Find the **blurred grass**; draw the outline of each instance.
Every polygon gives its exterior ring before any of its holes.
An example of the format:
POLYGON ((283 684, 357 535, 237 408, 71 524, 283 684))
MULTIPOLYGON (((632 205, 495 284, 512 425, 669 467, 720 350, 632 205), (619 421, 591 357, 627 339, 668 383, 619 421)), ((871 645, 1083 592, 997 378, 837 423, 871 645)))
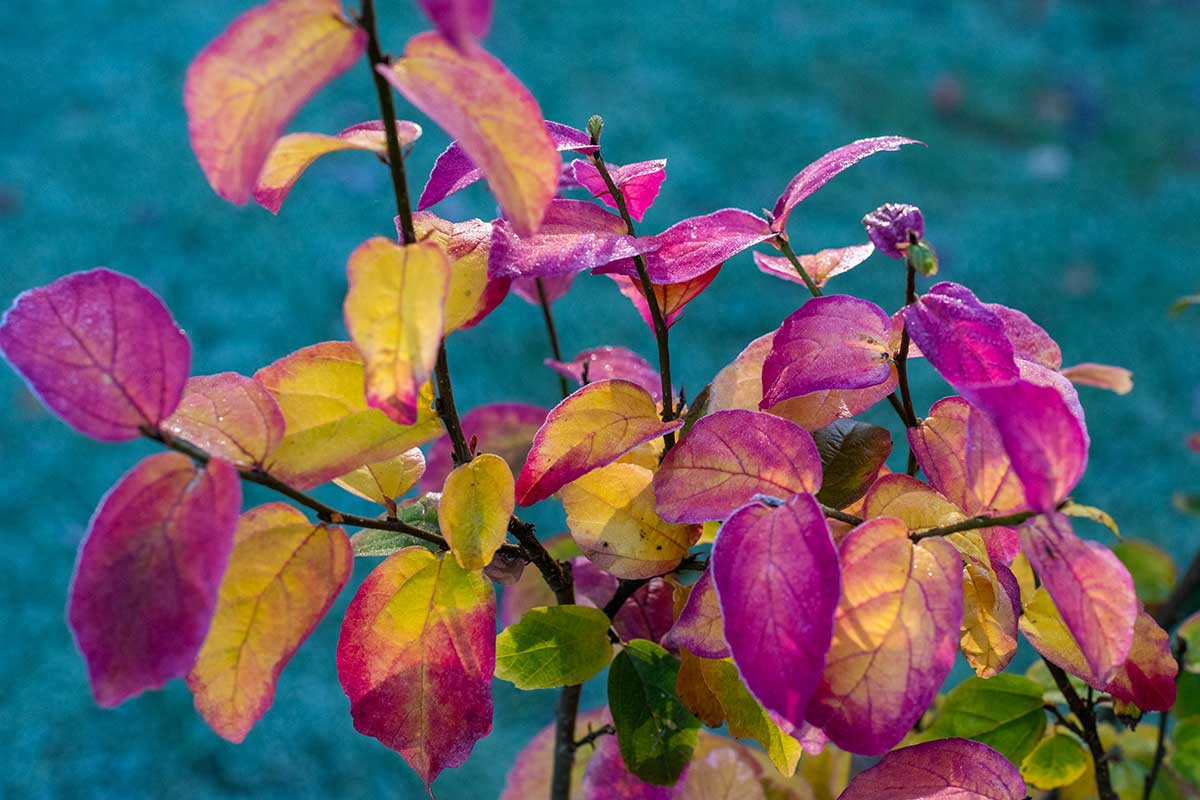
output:
MULTIPOLYGON (((1200 288, 1195 259, 1200 247, 1199 4, 1193 1, 945 3, 613 2, 598 6, 503 0, 489 45, 533 90, 548 117, 579 126, 594 112, 606 116, 606 155, 615 162, 667 157, 669 179, 642 229, 652 234, 680 218, 728 206, 768 208, 794 171, 830 148, 863 136, 902 132, 930 145, 875 157, 824 188, 793 216, 791 234, 800 252, 861 241, 860 216, 885 201, 922 205, 947 279, 966 283, 985 299, 1025 309, 1061 342, 1068 363, 1094 359, 1133 368, 1138 388, 1125 398, 1083 389, 1093 439, 1091 468, 1077 499, 1112 511, 1127 535, 1151 538, 1184 560, 1196 550, 1197 523, 1172 511, 1169 495, 1178 487, 1200 488, 1200 469, 1182 439, 1200 425, 1200 314, 1165 318, 1170 300, 1200 288)), ((302 179, 280 216, 227 206, 208 190, 188 148, 180 91, 187 62, 249 3, 245 1, 60 0, 28 5, 0 32, 0 238, 7 265, 0 273, 0 302, 68 272, 103 264, 133 274, 162 295, 192 338, 196 372, 251 371, 307 343, 345 336, 340 314, 345 257, 363 238, 392 231, 386 177, 372 158, 351 154, 328 158, 302 179)), ((147 448, 91 444, 46 415, 6 368, 0 386, 8 412, 0 422, 0 501, 6 549, 0 572, 0 612, 8 642, 0 650, 0 796, 18 798, 421 797, 419 782, 395 755, 353 732, 332 662, 341 604, 285 671, 276 705, 240 748, 220 742, 194 714, 181 684, 105 712, 93 707, 62 613, 75 549, 98 497, 147 448)), ((746 254, 732 261, 674 331, 676 380, 695 392, 751 338, 772 329, 804 300, 803 290, 757 274, 746 254)), ((451 356, 462 406, 507 399, 552 403, 555 379, 537 365, 547 350, 538 314, 513 298, 482 326, 452 339, 451 356)), ((496 733, 481 742, 465 767, 437 781, 442 800, 493 796, 518 747, 552 716, 553 693, 522 695, 497 683, 496 733)), ((566 350, 623 343, 653 357, 649 333, 606 279, 581 279, 557 311, 566 350)), ((320 94, 292 127, 330 132, 374 115, 364 66, 320 94)), ((896 307, 904 292, 897 264, 877 256, 834 287, 896 307)), ((409 2, 381 5, 385 36, 396 51, 422 24, 409 2)), ((430 125, 412 155, 411 174, 422 180, 446 138, 430 125)), ((452 218, 493 213, 481 186, 436 209, 452 218)), ((914 389, 922 407, 948 392, 926 369, 914 389)))

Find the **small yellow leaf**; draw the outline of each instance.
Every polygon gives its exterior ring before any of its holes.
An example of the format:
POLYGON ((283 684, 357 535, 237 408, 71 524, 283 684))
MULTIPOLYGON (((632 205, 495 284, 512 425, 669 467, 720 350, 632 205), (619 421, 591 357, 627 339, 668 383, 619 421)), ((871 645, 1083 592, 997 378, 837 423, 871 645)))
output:
POLYGON ((420 479, 425 471, 425 459, 420 449, 414 448, 387 460, 365 465, 334 480, 337 485, 355 495, 383 506, 394 513, 396 499, 410 490, 420 479))
POLYGON ((504 541, 508 524, 515 507, 514 478, 506 462, 495 454, 483 454, 452 471, 446 480, 438 510, 439 525, 460 565, 467 570, 483 570, 504 541))
POLYGON ((1121 538, 1120 530, 1114 519, 1106 512, 1098 508, 1069 501, 1059 509, 1062 513, 1068 516, 1089 519, 1105 526, 1119 539, 1121 538))

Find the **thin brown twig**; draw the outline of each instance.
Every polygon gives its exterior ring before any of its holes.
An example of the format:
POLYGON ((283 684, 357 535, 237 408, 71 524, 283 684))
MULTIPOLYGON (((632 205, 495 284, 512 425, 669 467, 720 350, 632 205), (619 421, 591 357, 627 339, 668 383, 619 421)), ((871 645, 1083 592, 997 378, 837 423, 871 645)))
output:
MULTIPOLYGON (((536 290, 554 360, 559 363, 563 363, 563 357, 549 299, 542 278, 538 277, 535 281, 536 290)), ((556 370, 561 394, 564 399, 571 393, 566 376, 556 370)))

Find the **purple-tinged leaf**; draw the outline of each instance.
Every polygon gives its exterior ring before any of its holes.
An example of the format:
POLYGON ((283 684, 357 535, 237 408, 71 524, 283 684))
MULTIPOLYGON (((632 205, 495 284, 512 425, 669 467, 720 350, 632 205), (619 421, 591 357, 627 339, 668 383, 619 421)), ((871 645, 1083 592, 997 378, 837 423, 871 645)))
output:
POLYGON ((1078 644, 1092 675, 1104 684, 1114 677, 1129 655, 1139 606, 1129 572, 1112 551, 1094 542, 1084 542, 1075 535, 1067 517, 1057 512, 1050 512, 1031 519, 1022 528, 1023 550, 1054 603, 1067 629, 1078 644))
POLYGON ((1158 625, 1152 616, 1143 610, 1139 613, 1135 623, 1131 648, 1125 663, 1105 690, 1120 700, 1132 703, 1143 711, 1167 711, 1175 705, 1177 694, 1176 678, 1180 667, 1172 651, 1170 635, 1158 625))
POLYGON ((178 407, 190 367, 190 344, 160 299, 132 278, 102 268, 75 273, 21 294, 0 323, 0 350, 47 407, 75 429, 100 441, 121 441, 137 438, 143 425, 154 429, 178 407))
MULTIPOLYGON (((554 759, 556 724, 552 722, 539 731, 518 754, 507 774, 505 786, 498 800, 528 800, 547 796, 550 791, 554 759)), ((579 739, 600 726, 612 723, 607 708, 598 708, 578 713, 575 725, 575 739, 579 739)), ((571 775, 571 798, 576 798, 591 748, 581 748, 576 754, 571 775)))
MULTIPOLYGON (((658 643, 674 623, 674 593, 672 587, 660 578, 655 577, 636 591, 621 608, 613 620, 613 627, 624 642, 639 638, 658 643)), ((619 580, 584 557, 571 558, 572 571, 578 603, 602 609, 611 600, 619 585, 619 580)))
MULTIPOLYGON (((713 269, 731 257, 775 236, 768 223, 759 217, 746 211, 731 208, 683 220, 653 238, 660 246, 645 257, 646 268, 652 284, 674 284, 689 281, 713 269)), ((594 271, 599 274, 638 275, 632 260, 620 260, 594 271)))
POLYGON ((898 136, 885 136, 858 140, 829 152, 802 169, 789 183, 774 206, 772 228, 776 232, 785 233, 788 218, 794 207, 817 191, 836 175, 865 158, 878 152, 899 150, 901 146, 908 144, 924 144, 918 141, 898 136))
MULTIPOLYGON (((834 277, 849 271, 864 262, 875 250, 875 246, 870 243, 856 245, 822 250, 812 255, 799 255, 798 260, 815 285, 822 288, 834 277)), ((756 252, 753 255, 757 267, 763 273, 802 285, 806 285, 788 258, 781 256, 771 256, 756 252)))
POLYGON ((672 648, 685 648, 695 655, 704 658, 719 659, 729 657, 730 651, 724 636, 724 625, 718 598, 712 579, 711 572, 705 571, 692 587, 678 618, 662 640, 665 647, 672 648))
POLYGON ((653 483, 658 513, 665 521, 695 523, 723 519, 761 494, 786 500, 798 494, 815 492, 821 485, 821 459, 810 433, 789 421, 766 413, 738 410, 715 412, 698 420, 679 444, 669 452, 655 475, 653 483))
MULTIPOLYGON (((658 302, 661 314, 668 329, 678 320, 686 306, 703 292, 714 281, 721 268, 721 264, 690 280, 671 284, 652 284, 652 289, 658 302)), ((622 275, 607 275, 617 284, 621 294, 630 300, 648 327, 654 330, 654 320, 639 279, 622 275)))
POLYGON ((853 529, 839 545, 843 589, 822 680, 808 707, 807 720, 822 729, 840 748, 863 755, 880 755, 899 743, 932 702, 955 661, 962 617, 962 559, 951 544, 936 538, 913 545, 904 522, 892 517, 877 517, 853 529))
MULTIPOLYGON (((476 407, 462 417, 461 423, 467 442, 475 440, 478 452, 494 453, 502 457, 515 473, 524 463, 535 435, 549 413, 547 409, 523 403, 495 403, 476 407)), ((426 457, 426 468, 419 487, 420 492, 441 492, 445 479, 453 467, 451 446, 448 437, 443 436, 431 444, 426 457)))
POLYGON ((220 582, 230 559, 241 502, 239 475, 229 463, 213 458, 203 470, 181 453, 162 453, 142 460, 109 491, 93 517, 80 552, 70 591, 68 620, 87 663, 92 692, 98 704, 110 708, 145 690, 160 687, 172 678, 185 676, 193 665, 208 632, 216 606, 220 582))
POLYGON ((1001 319, 1005 334, 1011 343, 1015 358, 1033 362, 1051 370, 1058 371, 1062 365, 1062 353, 1058 344, 1050 337, 1048 333, 1023 312, 1000 304, 986 303, 985 307, 993 312, 1001 319))
POLYGON ((1020 375, 1014 360, 1014 350, 1000 316, 981 302, 965 287, 949 282, 934 285, 929 292, 904 310, 904 319, 911 338, 934 367, 950 384, 961 391, 964 386, 1012 381, 1020 375))
POLYGON ((561 362, 546 358, 545 365, 576 382, 581 386, 586 383, 613 378, 627 380, 640 386, 650 393, 656 402, 661 402, 661 381, 659 373, 648 361, 627 348, 616 346, 604 346, 583 351, 570 362, 561 362), (587 380, 583 380, 586 366, 587 380))
POLYGON ((261 467, 285 434, 284 416, 273 396, 257 380, 229 372, 214 375, 193 377, 187 381, 183 398, 174 414, 162 423, 163 430, 197 445, 210 454, 239 465, 261 467))
POLYGON ((488 268, 492 278, 553 278, 571 275, 652 250, 659 246, 653 237, 634 238, 629 235, 621 218, 589 202, 557 198, 550 202, 538 233, 528 237, 519 237, 506 220, 499 220, 494 224, 488 268))
POLYGON ((924 234, 924 220, 920 209, 913 205, 888 203, 865 215, 862 222, 870 239, 883 254, 894 259, 903 259, 912 237, 920 241, 924 234))
MULTIPOLYGON (((622 166, 607 165, 611 178, 624 197, 628 212, 633 219, 641 222, 645 213, 655 200, 666 177, 666 159, 640 162, 622 166)), ((612 208, 618 207, 597 168, 589 161, 577 159, 569 167, 576 182, 604 204, 612 208)))
POLYGON ((763 365, 762 377, 763 395, 760 408, 769 408, 785 400, 821 390, 865 389, 888 381, 891 371, 889 343, 892 320, 881 308, 868 301, 845 295, 830 295, 811 299, 786 319, 774 336, 772 348, 763 365))
MULTIPOLYGON (((449 196, 484 178, 482 171, 476 167, 459 142, 454 141, 437 159, 418 203, 418 210, 425 210, 449 196)), ((597 147, 591 145, 589 136, 584 132, 559 123, 545 121, 545 128, 557 151, 593 152, 597 147)))
POLYGON ((804 723, 807 706, 820 681, 832 635, 841 584, 837 553, 821 510, 812 495, 803 494, 776 508, 759 504, 747 505, 732 515, 720 529, 711 554, 711 569, 725 623, 725 636, 735 664, 749 689, 763 706, 797 727, 804 723))
POLYGON ((622 758, 616 736, 604 736, 596 743, 595 750, 585 770, 579 797, 583 800, 670 800, 675 794, 674 786, 658 786, 644 782, 628 770, 622 758))
POLYGON ((418 4, 440 33, 457 48, 467 54, 473 53, 478 42, 486 36, 490 27, 493 10, 493 0, 418 0, 418 4))
POLYGON ((895 750, 887 755, 875 766, 859 774, 837 800, 1024 800, 1027 795, 1026 786, 1017 767, 997 751, 982 743, 963 739, 941 739, 895 750))

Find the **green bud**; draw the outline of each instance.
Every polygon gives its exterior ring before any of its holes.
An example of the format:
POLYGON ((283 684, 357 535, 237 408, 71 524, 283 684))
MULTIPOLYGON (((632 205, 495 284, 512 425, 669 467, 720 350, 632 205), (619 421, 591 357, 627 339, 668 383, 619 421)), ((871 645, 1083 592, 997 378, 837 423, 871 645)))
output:
POLYGON ((598 115, 593 115, 588 119, 586 128, 591 140, 594 144, 598 144, 604 124, 603 118, 598 115))
POLYGON ((908 264, 916 271, 925 276, 931 276, 936 274, 938 269, 938 257, 933 247, 927 241, 921 240, 911 244, 907 247, 905 256, 908 264))

